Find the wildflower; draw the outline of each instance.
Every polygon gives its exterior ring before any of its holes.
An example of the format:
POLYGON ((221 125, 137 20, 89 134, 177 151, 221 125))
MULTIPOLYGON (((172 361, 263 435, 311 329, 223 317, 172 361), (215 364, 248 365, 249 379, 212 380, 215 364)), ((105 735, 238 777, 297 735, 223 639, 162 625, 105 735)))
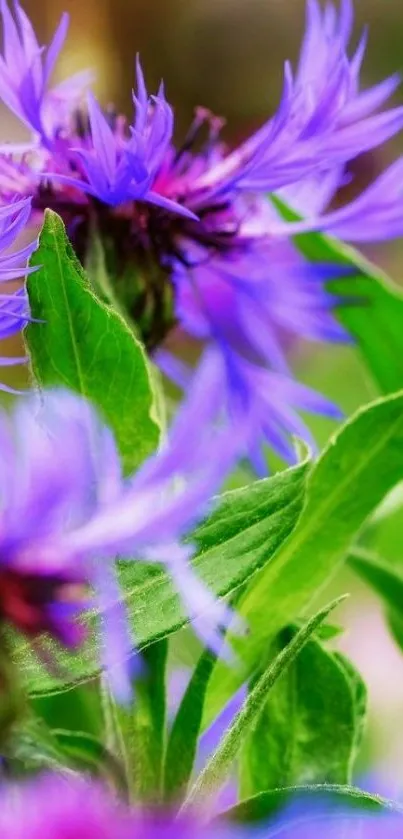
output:
POLYGON ((81 146, 71 150, 73 164, 82 169, 82 177, 54 173, 55 179, 85 192, 108 205, 115 206, 137 199, 141 199, 190 218, 196 218, 191 211, 169 199, 152 191, 151 187, 161 162, 172 139, 173 125, 173 116, 171 108, 166 101, 162 86, 158 94, 149 102, 140 65, 138 63, 138 97, 133 96, 136 107, 135 123, 130 128, 130 137, 125 137, 119 124, 112 129, 92 94, 88 95, 88 113, 91 132, 91 138, 85 137, 81 146))
POLYGON ((39 44, 30 20, 17 0, 14 3, 14 18, 10 11, 7 0, 1 0, 0 8, 3 27, 3 53, 0 59, 0 98, 11 111, 46 144, 54 138, 60 120, 64 120, 72 107, 82 96, 82 91, 91 79, 89 72, 79 73, 50 90, 49 82, 66 37, 69 23, 69 15, 63 14, 49 47, 45 51, 39 44))
POLYGON ((205 463, 205 448, 196 446, 212 433, 208 422, 203 429, 202 391, 194 389, 173 427, 165 448, 147 461, 138 472, 125 483, 120 473, 119 459, 112 435, 99 419, 91 406, 69 392, 57 391, 45 394, 43 405, 39 409, 34 397, 18 400, 11 421, 3 414, 0 422, 1 506, 0 618, 27 636, 46 663, 48 657, 46 637, 51 637, 65 647, 73 648, 83 643, 84 633, 76 618, 93 605, 103 614, 104 656, 103 663, 110 673, 115 692, 124 699, 130 690, 127 663, 134 647, 126 626, 114 561, 116 555, 163 563, 177 585, 186 609, 204 640, 218 648, 220 641, 220 628, 228 619, 226 607, 218 602, 194 575, 189 564, 192 548, 179 540, 198 517, 232 461, 232 446, 220 437, 211 440, 211 462, 205 463), (89 597, 89 586, 96 592, 89 597))
MULTIPOLYGON (((18 237, 24 230, 31 212, 31 203, 28 198, 0 208, 0 283, 7 286, 8 282, 19 278, 27 272, 26 263, 36 244, 34 242, 15 252, 9 253, 10 248, 18 237)), ((28 302, 25 290, 22 288, 16 291, 9 292, 5 291, 0 293, 0 338, 7 338, 20 332, 30 319, 28 302)), ((2 357, 0 361, 0 368, 22 363, 27 359, 19 358, 2 357)), ((0 390, 14 392, 10 387, 0 383, 0 390)))
POLYGON ((173 113, 162 88, 149 98, 139 60, 132 125, 111 110, 104 112, 90 94, 86 113, 78 111, 59 124, 54 147, 42 143, 33 153, 4 156, 0 164, 0 192, 7 201, 11 194, 31 195, 35 214, 50 206, 62 215, 79 258, 86 261, 94 229, 104 249, 105 265, 114 281, 112 301, 117 299, 161 368, 186 390, 193 376, 173 353, 173 327, 206 347, 206 358, 216 367, 205 396, 214 401, 213 420, 229 420, 236 429, 246 428, 249 434, 238 437, 261 474, 266 470, 265 443, 289 460, 296 458, 290 437, 295 434, 314 444, 299 415, 307 409, 334 418, 340 414, 330 403, 296 382, 288 360, 288 348, 297 338, 325 342, 348 340, 333 311, 346 300, 327 291, 327 281, 336 276, 348 282, 349 268, 326 264, 310 265, 296 250, 289 237, 301 230, 327 230, 353 241, 368 235, 371 239, 400 234, 402 197, 397 181, 400 163, 349 206, 328 213, 329 204, 346 177, 346 166, 359 154, 384 142, 403 127, 403 107, 386 107, 399 81, 395 75, 368 89, 361 89, 360 73, 366 46, 366 32, 355 49, 350 50, 353 15, 352 0, 341 0, 340 7, 308 0, 306 30, 296 70, 286 64, 283 93, 276 113, 239 147, 229 151, 221 139, 222 121, 200 107, 181 147, 173 146, 173 113), (269 191, 290 203, 305 220, 298 226, 284 223, 266 198, 269 191))

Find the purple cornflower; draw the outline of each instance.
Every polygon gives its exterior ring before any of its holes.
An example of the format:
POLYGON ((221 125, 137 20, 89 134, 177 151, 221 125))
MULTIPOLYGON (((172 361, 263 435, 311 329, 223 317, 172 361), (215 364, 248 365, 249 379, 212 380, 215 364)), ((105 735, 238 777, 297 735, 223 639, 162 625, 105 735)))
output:
POLYGON ((54 141, 25 154, 4 156, 0 164, 0 192, 6 201, 16 194, 31 195, 35 214, 50 206, 62 215, 79 258, 85 260, 94 228, 105 246, 105 259, 114 283, 113 296, 120 300, 162 369, 186 390, 193 374, 171 352, 175 342, 163 343, 175 324, 187 336, 206 345, 208 364, 215 368, 204 396, 212 403, 211 416, 247 430, 241 442, 260 474, 267 470, 263 444, 267 444, 288 460, 296 458, 290 437, 301 436, 313 447, 313 440, 300 418, 300 411, 311 411, 335 418, 340 414, 329 402, 296 382, 288 358, 288 348, 298 338, 329 343, 348 339, 334 315, 334 308, 346 301, 327 292, 327 280, 342 275, 348 285, 349 269, 326 264, 310 265, 295 249, 290 237, 299 230, 327 230, 351 240, 383 238, 403 232, 402 194, 399 185, 402 163, 398 163, 352 204, 334 212, 326 211, 339 187, 345 182, 348 164, 359 154, 384 142, 403 127, 403 107, 383 108, 399 83, 395 75, 368 89, 362 89, 360 74, 366 47, 366 34, 350 49, 353 15, 352 0, 341 0, 339 7, 308 0, 306 30, 296 70, 286 64, 283 93, 277 112, 238 148, 228 151, 220 137, 222 121, 200 108, 181 148, 173 146, 173 113, 162 88, 149 98, 139 61, 133 124, 112 112, 103 112, 90 94, 86 112, 70 113, 67 119, 55 111, 54 141), (283 223, 267 198, 269 191, 288 201, 305 219, 298 225, 283 223))
MULTIPOLYGON (((5 285, 9 282, 20 278, 27 272, 26 263, 35 247, 34 242, 14 252, 9 252, 15 241, 24 231, 31 213, 31 199, 25 199, 6 206, 0 207, 0 283, 5 285)), ((0 293, 0 338, 7 338, 20 332, 30 319, 28 302, 25 289, 9 292, 5 291, 0 293)), ((22 363, 27 359, 21 358, 0 357, 0 366, 6 367, 22 363)), ((0 383, 0 390, 15 392, 12 388, 0 383)))
POLYGON ((72 166, 80 171, 81 177, 54 173, 54 177, 59 181, 76 188, 113 207, 141 199, 189 218, 197 218, 191 211, 166 197, 152 191, 152 185, 172 140, 173 126, 173 113, 165 98, 162 84, 157 96, 148 97, 141 67, 137 60, 137 96, 133 94, 133 99, 136 110, 134 124, 130 126, 128 135, 123 121, 108 120, 101 110, 93 95, 88 95, 88 113, 91 135, 83 138, 81 146, 70 149, 72 166))
POLYGON ((42 406, 35 402, 36 397, 18 400, 11 421, 3 414, 0 421, 1 509, 0 616, 28 637, 46 662, 47 650, 43 635, 48 635, 66 647, 75 647, 83 641, 83 630, 76 618, 91 605, 97 606, 103 615, 104 652, 103 663, 108 670, 117 696, 125 699, 129 690, 127 662, 134 647, 126 627, 114 562, 115 555, 163 563, 177 585, 187 612, 204 640, 214 648, 220 647, 220 629, 228 620, 229 612, 200 582, 188 564, 193 549, 179 540, 196 520, 234 459, 234 444, 213 433, 203 406, 201 389, 193 389, 187 402, 178 416, 164 448, 144 464, 136 474, 126 481, 121 477, 119 459, 112 435, 99 419, 91 406, 70 393, 62 391, 45 393, 42 406), (212 458, 206 463, 206 444, 212 458), (90 598, 89 585, 96 593, 90 598))
POLYGON ((65 120, 72 108, 80 99, 92 76, 87 72, 78 73, 56 87, 49 89, 49 83, 58 58, 66 38, 69 22, 69 15, 63 14, 51 43, 45 50, 39 44, 30 20, 17 0, 14 0, 14 16, 10 11, 7 0, 1 0, 0 6, 3 28, 3 53, 0 58, 0 98, 11 111, 46 144, 52 140, 61 120, 65 120))

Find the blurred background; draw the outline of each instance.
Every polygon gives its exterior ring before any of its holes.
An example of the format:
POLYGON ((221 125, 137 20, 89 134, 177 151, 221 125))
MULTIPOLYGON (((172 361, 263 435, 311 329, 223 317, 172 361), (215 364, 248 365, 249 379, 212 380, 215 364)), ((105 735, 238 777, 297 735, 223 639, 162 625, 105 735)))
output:
MULTIPOLYGON (((134 56, 139 50, 150 88, 155 89, 162 76, 165 80, 168 98, 175 108, 178 137, 184 132, 196 105, 202 104, 227 119, 226 136, 229 143, 236 142, 264 120, 275 107, 281 83, 284 59, 296 57, 304 25, 304 0, 25 0, 24 5, 34 22, 43 44, 47 42, 63 10, 71 13, 71 28, 68 43, 58 68, 59 78, 84 67, 94 67, 97 77, 96 90, 104 104, 114 102, 119 109, 129 110, 131 89, 134 82, 134 56)), ((370 724, 361 770, 367 775, 375 765, 382 778, 383 788, 391 794, 403 793, 403 732, 400 723, 403 716, 403 656, 387 631, 380 606, 356 579, 345 572, 334 584, 334 592, 350 591, 354 594, 340 619, 347 627, 339 646, 353 658, 370 686, 370 724)), ((302 379, 338 402, 347 414, 376 395, 375 389, 365 372, 354 349, 302 347, 297 350, 295 362, 302 379)), ((357 34, 365 23, 370 25, 370 38, 364 72, 368 82, 374 82, 402 68, 403 3, 396 0, 356 0, 357 34)), ((403 514, 399 511, 374 529, 373 542, 387 558, 403 564, 403 514)), ((366 156, 354 165, 354 178, 348 188, 351 195, 369 182, 399 150, 399 139, 389 146, 366 156)), ((398 283, 402 274, 403 250, 399 242, 368 254, 387 269, 398 283)), ((318 422, 313 424, 319 443, 324 442, 333 429, 330 423, 318 422)), ((1 124, 2 137, 15 136, 12 120, 4 113, 1 124)))

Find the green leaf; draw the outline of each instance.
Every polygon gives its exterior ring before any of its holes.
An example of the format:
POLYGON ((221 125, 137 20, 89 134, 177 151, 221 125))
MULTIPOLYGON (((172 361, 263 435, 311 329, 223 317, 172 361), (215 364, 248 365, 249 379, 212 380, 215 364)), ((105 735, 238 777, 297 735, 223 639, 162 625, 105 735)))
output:
POLYGON ((403 575, 399 566, 386 562, 375 554, 363 548, 356 547, 350 551, 348 559, 350 565, 353 569, 372 589, 381 599, 386 607, 388 621, 391 632, 399 646, 403 651, 403 575))
POLYGON ((356 547, 350 551, 348 559, 350 565, 359 575, 382 599, 385 604, 403 617, 403 575, 399 572, 399 568, 385 562, 378 557, 367 550, 356 547))
POLYGON ((315 813, 318 804, 325 803, 327 814, 329 805, 333 805, 343 812, 346 808, 350 809, 375 812, 388 811, 403 813, 402 808, 393 802, 366 792, 354 787, 326 784, 311 786, 297 786, 267 791, 242 802, 234 807, 220 814, 218 820, 233 821, 240 823, 249 823, 274 818, 280 813, 295 799, 301 804, 301 808, 306 807, 307 809, 315 807, 315 813))
POLYGON ((203 722, 208 725, 241 684, 258 666, 270 640, 285 626, 296 619, 340 567, 359 529, 389 491, 403 476, 403 392, 380 400, 361 410, 335 435, 317 462, 308 479, 306 505, 290 537, 280 548, 272 562, 254 576, 239 609, 251 629, 247 641, 238 639, 236 646, 245 663, 245 669, 229 670, 219 663, 211 679, 203 722))
MULTIPOLYGON (((308 233, 294 237, 295 245, 309 261, 348 266, 352 272, 348 278, 328 283, 329 290, 345 298, 345 303, 337 308, 337 315, 339 320, 356 340, 362 355, 381 391, 387 394, 403 388, 403 293, 378 267, 372 264, 354 249, 331 237, 318 233, 308 233)), ((273 202, 284 219, 294 221, 301 218, 281 200, 272 197, 273 202)))
POLYGON ((134 700, 131 707, 116 707, 117 717, 126 753, 126 770, 128 778, 131 800, 143 803, 160 800, 162 785, 163 762, 165 743, 165 677, 167 654, 167 642, 162 640, 144 650, 142 657, 142 671, 136 679, 134 700))
MULTIPOLYGON (((221 497, 218 507, 205 522, 198 527, 192 537, 199 549, 193 563, 194 569, 215 594, 222 597, 229 595, 241 586, 264 565, 268 563, 281 543, 287 538, 297 522, 303 504, 306 476, 310 465, 305 463, 246 488, 227 493, 221 497)), ((128 614, 138 648, 143 648, 179 629, 187 623, 180 601, 164 569, 134 561, 120 564, 120 577, 128 614)), ((98 655, 96 634, 93 630, 85 648, 73 656, 61 656, 64 678, 58 678, 46 671, 32 655, 29 644, 20 638, 13 654, 32 694, 47 693, 65 688, 75 681, 82 681, 94 677, 98 671, 98 655)), ((93 618, 89 620, 90 630, 94 623, 93 618)), ((53 647, 53 653, 57 658, 58 650, 53 647)))
POLYGON ((61 219, 51 211, 46 211, 44 225, 40 236, 39 247, 31 259, 31 266, 40 268, 28 277, 27 286, 32 315, 38 322, 30 323, 24 332, 35 380, 42 387, 65 386, 91 400, 99 409, 107 423, 114 431, 126 473, 132 472, 157 446, 160 432, 155 416, 153 389, 145 353, 140 343, 118 313, 100 301, 93 293, 84 272, 75 256, 65 232, 61 219))
POLYGON ((335 657, 342 668, 349 682, 353 699, 354 715, 354 723, 353 732, 354 736, 350 756, 350 766, 353 770, 356 757, 360 750, 365 732, 367 720, 368 692, 366 684, 352 662, 345 656, 339 653, 335 653, 335 657))
POLYGON ((125 775, 123 768, 101 741, 85 732, 57 729, 50 731, 60 753, 66 761, 78 769, 83 770, 92 770, 95 774, 100 775, 112 782, 117 790, 127 798, 128 794, 125 775))
MULTIPOLYGON (((352 763, 355 758, 359 727, 361 733, 361 715, 356 714, 356 699, 349 676, 334 654, 326 650, 318 640, 312 638, 292 665, 274 687, 267 703, 253 731, 244 744, 240 766, 241 794, 245 798, 270 789, 301 784, 319 784, 324 783, 345 784, 351 781, 352 763)), ((285 629, 271 646, 270 659, 286 645, 295 633, 296 629, 285 629)))
POLYGON ((201 656, 193 673, 173 722, 167 746, 165 762, 165 779, 164 784, 165 798, 169 800, 179 799, 186 790, 192 771, 197 751, 198 739, 202 718, 206 690, 217 659, 213 653, 206 649, 201 656))
POLYGON ((268 697, 278 680, 294 662, 316 630, 343 598, 340 598, 322 609, 301 628, 287 646, 277 655, 257 681, 231 725, 224 735, 215 752, 196 780, 184 804, 182 810, 201 802, 212 793, 218 791, 230 770, 247 736, 259 720, 261 714, 267 702, 268 697))

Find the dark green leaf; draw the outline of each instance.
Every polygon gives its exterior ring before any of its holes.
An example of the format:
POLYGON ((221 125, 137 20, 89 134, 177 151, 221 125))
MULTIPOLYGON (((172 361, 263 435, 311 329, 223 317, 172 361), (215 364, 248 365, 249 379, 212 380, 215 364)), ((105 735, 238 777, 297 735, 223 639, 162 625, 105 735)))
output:
MULTIPOLYGON (((319 233, 310 233, 294 237, 295 245, 311 261, 348 266, 352 274, 345 279, 328 283, 329 290, 345 298, 345 303, 337 308, 338 318, 348 331, 356 340, 364 359, 382 392, 389 393, 403 388, 403 294, 380 269, 363 258, 357 251, 333 238, 319 233)), ((285 219, 292 221, 300 217, 276 197, 274 203, 285 219)))
POLYGON ((272 690, 280 678, 294 662, 316 630, 343 598, 340 598, 322 609, 303 626, 286 646, 276 656, 256 682, 234 720, 224 735, 215 752, 197 778, 184 804, 183 809, 201 802, 210 794, 219 790, 222 785, 247 737, 258 721, 272 690))
MULTIPOLYGON (((250 634, 247 640, 238 639, 237 648, 250 674, 256 669, 269 641, 286 625, 296 619, 339 568, 361 526, 390 490, 403 476, 403 394, 399 393, 376 402, 358 412, 329 443, 309 476, 307 490, 307 502, 295 528, 287 541, 283 543, 273 561, 254 577, 239 608, 250 627, 250 634)), ((245 671, 227 670, 219 662, 211 679, 206 705, 204 724, 208 725, 245 679, 245 671)))
POLYGON ((38 248, 31 260, 31 266, 40 266, 38 270, 29 276, 27 285, 32 316, 40 322, 30 323, 24 332, 35 378, 40 387, 65 386, 88 398, 98 407, 115 434, 126 472, 131 472, 156 448, 159 438, 159 427, 156 420, 152 385, 145 353, 140 343, 117 312, 100 301, 93 293, 86 277, 74 254, 66 235, 62 220, 54 213, 47 210, 38 248))
MULTIPOLYGON (((269 561, 279 546, 289 535, 295 525, 302 508, 308 463, 306 463, 246 488, 227 493, 222 497, 216 510, 192 535, 199 549, 193 563, 195 570, 215 594, 223 597, 232 593, 269 561)), ((134 562, 120 564, 120 576, 128 613, 137 645, 142 648, 182 627, 187 622, 178 597, 165 571, 153 565, 134 562)), ((85 649, 71 657, 65 656, 63 660, 66 676, 64 681, 45 671, 31 654, 29 645, 21 638, 15 650, 15 657, 32 693, 39 693, 56 691, 74 682, 91 678, 98 672, 98 660, 96 637, 93 633, 85 649)))
POLYGON ((168 742, 165 763, 165 798, 174 800, 185 792, 191 775, 197 750, 199 733, 201 724, 205 695, 210 677, 216 662, 216 657, 210 650, 205 650, 199 660, 188 685, 173 723, 168 742))
MULTIPOLYGON (((252 733, 245 743, 240 764, 241 794, 245 798, 270 789, 300 784, 347 783, 351 781, 352 761, 355 756, 359 725, 361 732, 361 716, 356 713, 356 703, 349 678, 340 662, 315 639, 311 639, 295 661, 274 687, 267 703, 252 733)), ((280 651, 296 631, 287 629, 283 631, 271 647, 270 658, 280 651)))

